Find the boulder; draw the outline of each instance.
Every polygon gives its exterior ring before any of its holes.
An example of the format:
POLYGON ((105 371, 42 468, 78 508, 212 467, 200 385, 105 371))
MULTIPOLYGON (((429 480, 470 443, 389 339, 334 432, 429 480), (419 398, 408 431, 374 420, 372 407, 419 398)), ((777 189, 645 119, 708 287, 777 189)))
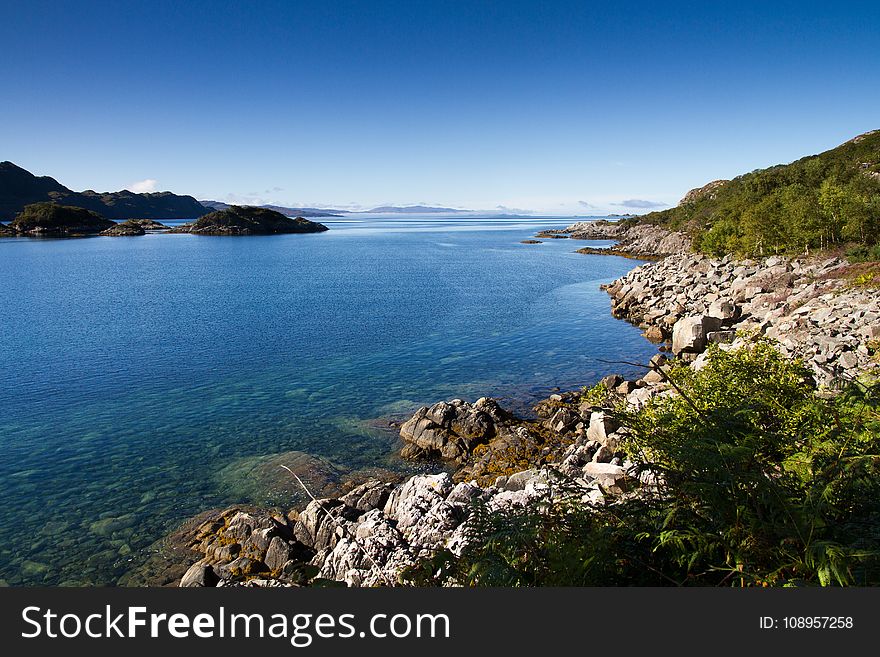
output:
POLYGON ((664 376, 661 372, 652 369, 643 376, 641 380, 643 382, 646 384, 652 384, 659 383, 665 380, 664 376))
POLYGON ((308 506, 300 513, 293 530, 294 537, 305 546, 318 552, 324 549, 333 547, 337 541, 341 532, 339 525, 345 506, 341 501, 328 499, 310 502, 308 506))
POLYGON ((292 555, 291 549, 288 543, 281 538, 276 536, 271 541, 265 554, 264 562, 271 572, 277 572, 281 570, 285 563, 289 561, 292 555))
POLYGON ((604 386, 607 390, 612 390, 616 388, 625 381, 622 376, 618 374, 611 374, 606 376, 601 379, 600 384, 604 386))
POLYGON ((618 429, 619 425, 615 419, 603 411, 596 411, 591 414, 589 426, 587 430, 587 439, 594 441, 604 446, 609 443, 609 436, 618 429))
POLYGON ((684 352, 693 353, 699 353, 705 349, 708 333, 719 330, 722 322, 719 318, 706 315, 696 315, 683 318, 676 323, 673 329, 672 351, 676 356, 684 352))
POLYGON ((259 574, 266 571, 266 566, 262 562, 246 557, 241 556, 228 563, 217 566, 216 571, 220 578, 226 580, 238 579, 259 574))
POLYGON ((628 491, 638 485, 638 479, 630 475, 624 467, 612 463, 590 462, 584 466, 583 471, 585 475, 592 478, 597 481, 602 488, 611 493, 620 494, 628 491))
POLYGON ((393 484, 383 482, 376 479, 372 479, 358 486, 339 499, 347 506, 363 513, 378 508, 383 508, 391 491, 394 487, 393 484))
POLYGON ((448 402, 439 402, 430 407, 422 407, 412 417, 401 426, 400 436, 407 443, 401 455, 411 458, 432 458, 437 457, 456 462, 463 462, 476 446, 488 442, 496 433, 496 423, 502 420, 503 412, 492 399, 482 398, 472 405, 457 398, 448 402))
POLYGON ((598 463, 609 463, 614 456, 614 451, 605 445, 601 445, 593 455, 592 461, 598 463))
POLYGON ((721 331, 713 331, 708 333, 706 337, 708 343, 732 343, 736 336, 736 330, 723 330, 721 331))
POLYGON ((846 370, 854 369, 858 364, 858 359, 855 353, 851 351, 845 351, 838 356, 837 362, 840 367, 846 370))
POLYGON ((530 484, 542 484, 546 485, 548 483, 545 475, 538 469, 533 468, 527 470, 521 471, 504 478, 503 485, 498 485, 499 489, 510 491, 524 490, 530 484))
POLYGON ((656 325, 651 325, 643 332, 643 336, 648 340, 655 343, 664 341, 666 338, 665 334, 663 330, 660 326, 656 325))
POLYGON ((735 303, 727 299, 718 299, 710 304, 707 312, 707 316, 719 319, 723 323, 733 320, 739 315, 739 310, 735 303))
POLYGON ((200 561, 193 564, 186 572, 180 580, 179 587, 183 588, 196 587, 213 587, 220 581, 212 566, 200 561))
POLYGON ((559 408, 551 419, 546 422, 547 427, 553 431, 560 434, 565 434, 574 430, 576 425, 582 421, 581 416, 568 408, 559 408))

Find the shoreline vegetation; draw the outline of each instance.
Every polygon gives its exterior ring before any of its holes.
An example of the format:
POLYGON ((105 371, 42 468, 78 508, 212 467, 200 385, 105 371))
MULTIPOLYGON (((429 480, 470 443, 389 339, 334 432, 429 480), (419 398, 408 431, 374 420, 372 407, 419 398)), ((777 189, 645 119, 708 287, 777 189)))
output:
MULTIPOLYGON (((722 192, 766 176, 757 171, 739 182, 715 182, 689 193, 678 208, 641 219, 587 222, 535 235, 539 239, 615 239, 610 249, 578 249, 583 252, 651 259, 605 287, 614 316, 636 324, 659 348, 639 379, 610 375, 591 388, 554 394, 535 405, 536 421, 517 417, 486 396, 472 403, 457 398, 421 408, 399 427, 405 458, 445 462, 451 471, 412 476, 399 483, 371 479, 337 498, 313 499, 304 509, 282 512, 241 506, 208 513, 187 524, 172 538, 178 561, 161 583, 184 586, 593 585, 789 586, 880 585, 880 305, 878 264, 850 262, 876 248, 877 233, 853 231, 852 225, 870 226, 859 213, 874 207, 878 192, 837 204, 837 243, 822 228, 803 241, 777 242, 768 257, 765 240, 751 241, 752 226, 733 227, 740 248, 718 255, 709 236, 715 228, 696 221, 684 226, 677 216, 708 217, 715 200, 725 213, 722 192)), ((869 134, 874 161, 880 160, 877 138, 869 134)), ((847 151, 866 140, 858 138, 839 148, 847 151)), ((787 181, 785 166, 771 174, 787 181)), ((821 191, 816 206, 826 212, 821 191)), ((778 193, 766 184, 761 195, 778 193)), ((857 171, 874 173, 860 161, 857 171)))

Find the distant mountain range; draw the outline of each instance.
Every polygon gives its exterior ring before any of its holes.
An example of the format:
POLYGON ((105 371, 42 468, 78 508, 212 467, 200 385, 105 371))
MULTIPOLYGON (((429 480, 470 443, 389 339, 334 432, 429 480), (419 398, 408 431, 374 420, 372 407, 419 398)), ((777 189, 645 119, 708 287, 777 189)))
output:
POLYGON ((469 210, 441 207, 434 207, 428 206, 416 205, 403 207, 397 206, 380 206, 364 212, 373 213, 419 214, 457 213, 462 213, 473 212, 469 210))
MULTIPOLYGON (((417 205, 413 206, 381 206, 368 210, 356 211, 337 209, 302 207, 289 207, 265 204, 257 207, 273 210, 289 216, 314 217, 337 217, 350 214, 375 213, 392 214, 438 214, 467 213, 473 211, 452 208, 417 205)), ((214 210, 221 210, 228 209, 231 205, 223 202, 211 200, 203 200, 199 202, 207 208, 214 210)))
POLYGON ((49 176, 36 176, 11 162, 0 162, 0 221, 11 221, 26 205, 39 202, 53 202, 64 205, 84 208, 98 213, 107 219, 122 220, 132 218, 161 220, 198 218, 211 211, 190 196, 183 196, 168 192, 145 193, 139 194, 124 190, 116 192, 97 192, 90 190, 76 193, 49 176))
MULTIPOLYGON (((0 221, 11 221, 26 205, 42 202, 53 202, 63 205, 89 209, 111 220, 142 219, 164 220, 175 219, 196 219, 211 211, 229 209, 231 205, 221 201, 209 200, 199 201, 189 195, 178 195, 171 192, 139 193, 123 190, 115 192, 73 191, 49 176, 37 176, 9 161, 0 162, 0 221)), ((394 214, 444 214, 467 213, 473 211, 454 208, 419 205, 405 206, 381 206, 358 212, 348 210, 305 207, 289 207, 266 204, 257 207, 273 210, 288 216, 313 217, 338 217, 351 214, 371 213, 394 214)))
MULTIPOLYGON (((381 206, 368 210, 356 211, 336 209, 301 207, 288 207, 268 204, 256 206, 262 208, 274 210, 288 216, 317 217, 326 217, 341 216, 349 214, 375 213, 394 214, 434 214, 465 213, 473 211, 452 208, 417 205, 413 206, 381 206)), ((230 204, 218 201, 208 200, 201 200, 201 204, 208 208, 220 210, 229 208, 230 204)))
MULTIPOLYGON (((254 207, 272 210, 288 216, 311 217, 338 217, 343 215, 346 211, 328 209, 312 208, 301 208, 289 207, 268 204, 254 207)), ((209 200, 203 200, 199 203, 205 207, 214 210, 225 210, 233 206, 224 202, 209 200)))

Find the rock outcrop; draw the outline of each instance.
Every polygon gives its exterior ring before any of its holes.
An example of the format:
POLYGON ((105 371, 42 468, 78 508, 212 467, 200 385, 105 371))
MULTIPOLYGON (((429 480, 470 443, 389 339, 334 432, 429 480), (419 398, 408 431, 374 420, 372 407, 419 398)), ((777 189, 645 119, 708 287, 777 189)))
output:
POLYGON ((679 205, 684 205, 695 202, 701 199, 708 198, 713 201, 717 195, 717 190, 729 182, 729 180, 714 180, 701 187, 690 190, 681 200, 679 205))
POLYGON ((647 224, 637 224, 622 234, 615 245, 614 250, 637 256, 644 256, 653 257, 684 254, 692 251, 691 240, 683 233, 670 231, 658 226, 647 224))
POLYGON ((630 257, 641 257, 651 259, 669 255, 687 253, 691 251, 691 241, 684 233, 671 231, 656 225, 627 221, 612 222, 605 220, 576 222, 564 229, 543 231, 535 236, 555 239, 566 238, 581 240, 606 240, 613 239, 617 242, 608 249, 585 247, 578 250, 579 253, 592 254, 622 255, 630 257))
POLYGON ((301 217, 291 218, 270 209, 247 206, 230 206, 229 208, 212 212, 191 223, 171 230, 177 232, 204 235, 261 235, 322 232, 328 230, 324 225, 301 217))

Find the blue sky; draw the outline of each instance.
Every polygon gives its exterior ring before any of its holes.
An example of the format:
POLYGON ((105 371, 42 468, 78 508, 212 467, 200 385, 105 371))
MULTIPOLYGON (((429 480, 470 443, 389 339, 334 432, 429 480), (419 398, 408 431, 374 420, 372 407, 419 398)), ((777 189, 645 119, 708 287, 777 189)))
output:
POLYGON ((675 204, 686 191, 705 182, 819 152, 880 124, 880 2, 520 2, 336 1, 294 2, 0 2, 0 156, 78 190, 157 189, 231 201, 346 207, 423 203, 492 210, 499 208, 574 214, 643 211, 652 204, 675 204))

